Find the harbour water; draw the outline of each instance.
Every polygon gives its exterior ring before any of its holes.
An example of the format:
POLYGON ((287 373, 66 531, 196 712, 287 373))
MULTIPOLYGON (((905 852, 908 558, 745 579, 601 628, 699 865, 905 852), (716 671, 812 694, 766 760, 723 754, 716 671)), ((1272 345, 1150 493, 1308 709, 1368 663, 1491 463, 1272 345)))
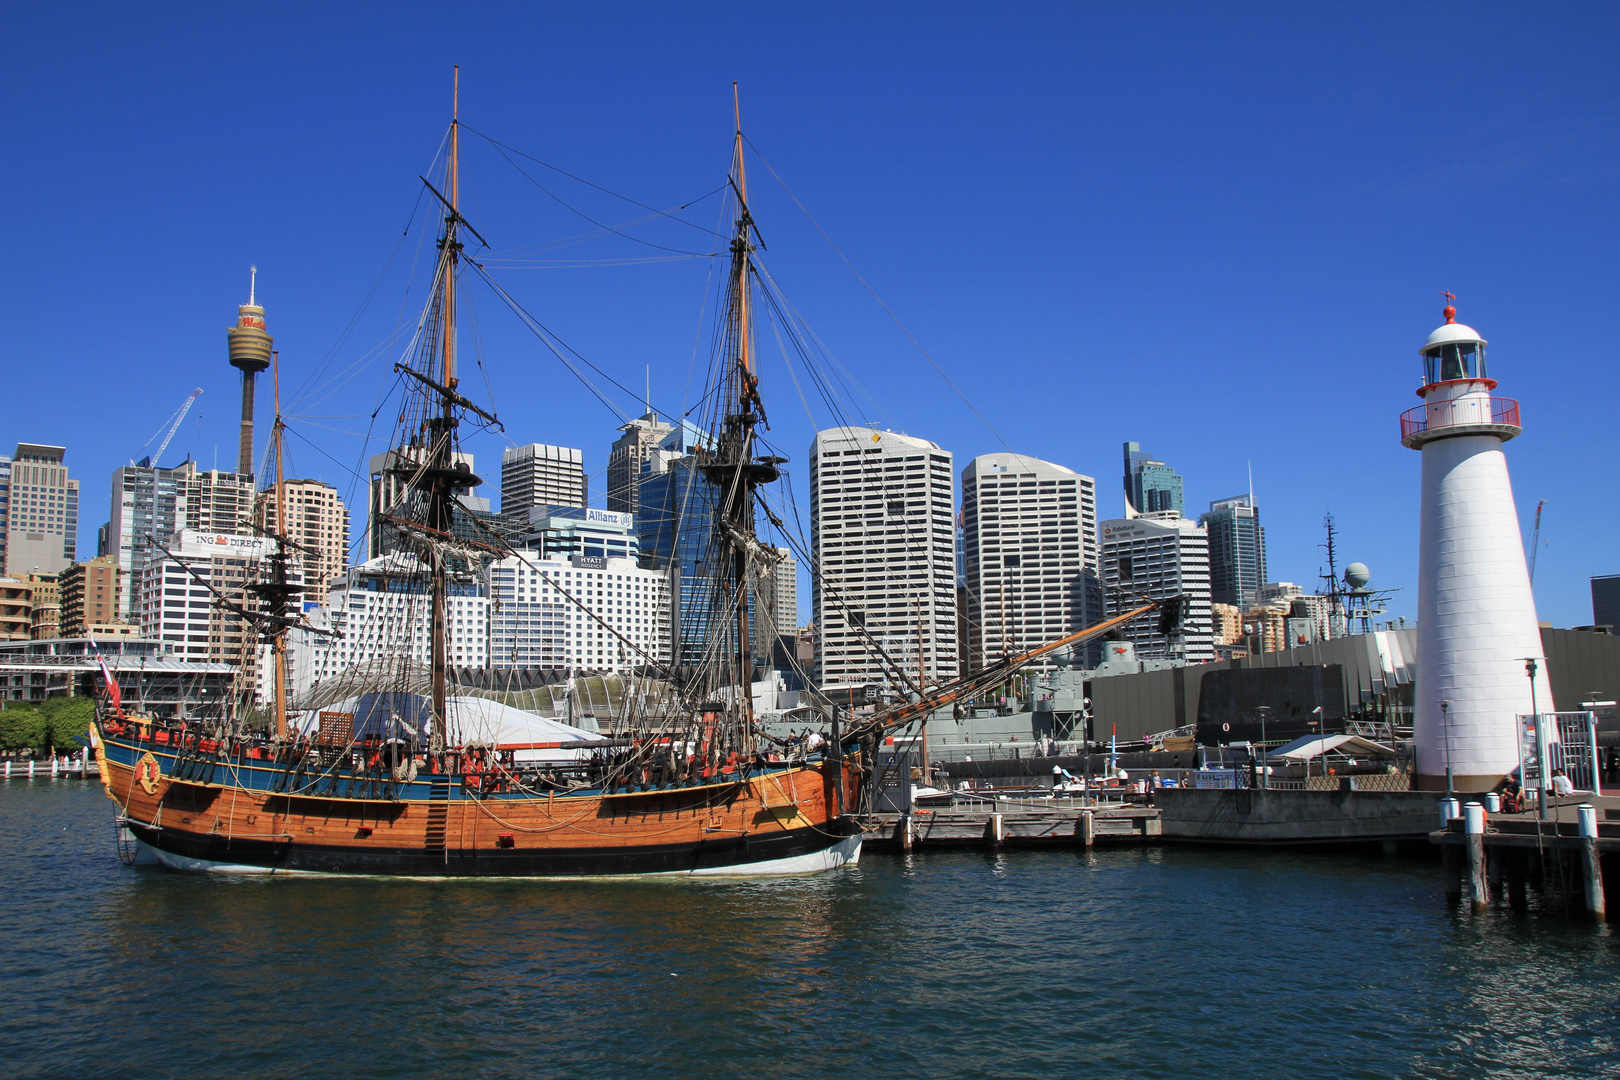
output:
POLYGON ((120 1076, 411 1077, 421 1076, 658 1077, 1591 1077, 1620 1075, 1620 940, 1606 928, 1546 914, 1473 916, 1444 904, 1438 864, 1405 858, 1163 848, 1086 852, 869 856, 859 868, 817 878, 763 882, 537 883, 205 878, 123 867, 115 858, 111 804, 93 782, 39 780, 0 784, 0 1073, 12 1077, 120 1076))

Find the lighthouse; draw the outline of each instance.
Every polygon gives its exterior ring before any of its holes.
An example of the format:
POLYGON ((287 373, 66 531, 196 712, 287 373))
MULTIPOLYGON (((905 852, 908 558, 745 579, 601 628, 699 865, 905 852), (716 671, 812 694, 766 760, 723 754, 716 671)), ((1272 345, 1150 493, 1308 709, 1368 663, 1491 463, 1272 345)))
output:
POLYGON ((1416 757, 1414 787, 1437 790, 1451 782, 1461 791, 1486 791, 1520 766, 1517 715, 1553 710, 1547 678, 1530 679, 1526 665, 1532 658, 1544 677, 1546 667, 1503 444, 1521 433, 1518 402, 1491 395, 1498 382, 1486 376, 1485 339, 1455 319, 1456 309, 1448 304, 1443 312, 1446 321, 1422 345, 1423 384, 1417 392, 1423 404, 1401 415, 1402 444, 1422 454, 1417 666, 1414 731, 1416 757))
POLYGON ((242 405, 238 465, 238 474, 251 477, 254 469, 253 442, 255 382, 257 374, 270 366, 274 339, 267 333, 264 308, 256 304, 256 267, 250 267, 250 297, 248 303, 240 306, 237 324, 227 330, 230 364, 242 371, 242 405))

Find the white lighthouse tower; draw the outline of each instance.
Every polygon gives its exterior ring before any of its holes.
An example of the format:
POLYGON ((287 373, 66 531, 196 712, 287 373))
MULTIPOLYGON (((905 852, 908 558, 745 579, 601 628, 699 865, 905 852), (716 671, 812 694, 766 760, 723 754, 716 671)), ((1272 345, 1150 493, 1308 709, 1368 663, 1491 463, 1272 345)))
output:
POLYGON ((1486 376, 1485 342, 1474 330, 1455 321, 1455 307, 1444 308, 1445 324, 1433 332, 1421 350, 1425 383, 1417 392, 1424 404, 1401 415, 1403 445, 1423 452, 1415 716, 1416 788, 1445 789, 1448 775, 1459 791, 1487 790, 1520 765, 1516 715, 1537 711, 1551 711, 1552 706, 1531 585, 1502 443, 1521 433, 1517 401, 1490 396, 1497 383, 1486 376), (1529 679, 1525 660, 1533 658, 1543 678, 1529 679))

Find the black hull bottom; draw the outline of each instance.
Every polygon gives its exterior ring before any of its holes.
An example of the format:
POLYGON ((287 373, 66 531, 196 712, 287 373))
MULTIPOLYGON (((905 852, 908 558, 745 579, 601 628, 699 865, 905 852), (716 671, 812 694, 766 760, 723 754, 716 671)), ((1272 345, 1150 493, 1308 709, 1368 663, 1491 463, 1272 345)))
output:
POLYGON ((845 818, 825 826, 708 840, 696 844, 574 849, 481 849, 477 850, 365 849, 268 840, 244 840, 146 827, 130 822, 130 830, 169 869, 202 872, 290 873, 449 878, 566 878, 658 875, 781 875, 814 873, 858 860, 861 832, 857 824, 845 818))

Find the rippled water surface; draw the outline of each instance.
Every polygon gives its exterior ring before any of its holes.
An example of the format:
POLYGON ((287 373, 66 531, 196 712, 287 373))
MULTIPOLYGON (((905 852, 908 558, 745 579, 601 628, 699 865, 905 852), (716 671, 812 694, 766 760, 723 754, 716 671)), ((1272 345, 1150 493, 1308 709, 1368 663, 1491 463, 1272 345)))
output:
POLYGON ((206 878, 122 867, 114 857, 111 804, 93 783, 0 783, 0 1074, 9 1076, 536 1077, 1427 1077, 1620 1076, 1620 942, 1605 929, 1560 918, 1453 912, 1441 899, 1437 866, 1404 859, 1167 849, 1084 853, 932 854, 907 859, 869 854, 859 868, 816 878, 754 883, 535 883, 206 878))

